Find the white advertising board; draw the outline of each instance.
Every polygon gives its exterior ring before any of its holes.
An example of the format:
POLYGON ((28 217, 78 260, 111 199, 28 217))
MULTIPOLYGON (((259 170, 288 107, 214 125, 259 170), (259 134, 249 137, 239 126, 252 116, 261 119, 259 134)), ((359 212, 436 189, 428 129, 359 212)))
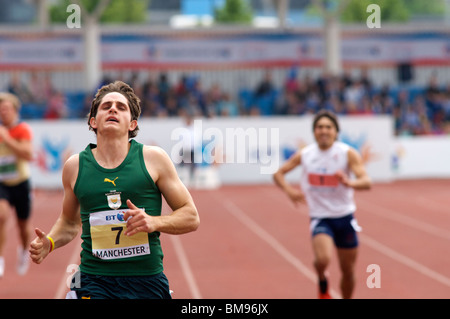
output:
MULTIPOLYGON (((198 165, 203 168, 209 167, 213 156, 216 162, 215 168, 222 184, 257 183, 271 183, 273 173, 295 150, 313 142, 312 125, 312 116, 300 117, 253 117, 202 119, 194 121, 194 136, 203 140, 203 151, 199 151, 198 155, 202 162, 198 165)), ((86 122, 82 120, 73 120, 69 121, 29 121, 34 133, 35 159, 32 164, 32 184, 38 188, 61 188, 61 175, 63 164, 68 157, 83 150, 88 144, 96 142, 95 134, 89 130, 86 122)), ((391 118, 386 116, 343 116, 339 118, 341 129, 339 139, 354 147, 362 154, 368 172, 374 181, 389 181, 392 177, 391 161, 392 157, 393 127, 391 118)), ((180 161, 179 155, 187 130, 182 119, 157 119, 144 118, 139 121, 139 132, 136 141, 149 145, 157 145, 163 148, 177 165, 180 161)), ((298 169, 289 175, 288 179, 295 182, 298 178, 300 170, 298 169)))
POLYGON ((398 137, 394 140, 393 147, 393 178, 400 179, 435 178, 450 178, 450 136, 443 135, 441 136, 426 136, 404 137, 398 137))

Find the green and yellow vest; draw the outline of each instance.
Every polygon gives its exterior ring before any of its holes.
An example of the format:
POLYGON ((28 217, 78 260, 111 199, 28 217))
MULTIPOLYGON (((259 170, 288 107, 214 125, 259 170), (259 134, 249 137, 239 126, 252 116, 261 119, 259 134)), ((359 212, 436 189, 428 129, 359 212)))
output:
POLYGON ((80 204, 80 211, 82 223, 82 246, 80 270, 88 274, 112 276, 140 276, 157 274, 163 271, 163 255, 159 238, 160 232, 155 232, 150 234, 142 232, 129 237, 124 234, 126 227, 126 222, 123 217, 124 213, 128 208, 126 202, 128 198, 138 207, 145 210, 147 214, 160 217, 162 204, 161 193, 146 169, 143 156, 143 145, 131 139, 129 151, 124 161, 117 167, 113 169, 105 169, 99 165, 92 154, 92 150, 97 145, 89 144, 79 155, 79 170, 74 192, 80 204))

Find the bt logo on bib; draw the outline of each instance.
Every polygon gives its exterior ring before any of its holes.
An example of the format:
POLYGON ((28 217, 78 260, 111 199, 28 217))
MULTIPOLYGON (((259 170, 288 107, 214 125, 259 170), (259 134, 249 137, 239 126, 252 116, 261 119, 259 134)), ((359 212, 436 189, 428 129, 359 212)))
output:
POLYGON ((111 221, 116 220, 122 222, 126 221, 124 219, 124 213, 120 212, 115 215, 106 215, 105 217, 106 221, 111 221))

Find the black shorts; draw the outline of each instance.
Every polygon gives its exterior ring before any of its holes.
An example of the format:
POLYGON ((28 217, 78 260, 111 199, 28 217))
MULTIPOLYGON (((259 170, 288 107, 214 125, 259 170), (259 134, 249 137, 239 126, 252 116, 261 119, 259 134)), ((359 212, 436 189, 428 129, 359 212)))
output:
POLYGON ((0 199, 5 199, 9 202, 11 206, 15 208, 18 219, 26 220, 30 217, 31 209, 31 191, 30 182, 31 181, 27 180, 15 186, 8 186, 0 182, 0 199))
POLYGON ((358 238, 357 234, 361 229, 356 220, 352 214, 346 216, 338 218, 312 218, 310 223, 311 233, 313 237, 318 234, 323 233, 327 234, 333 238, 336 247, 341 248, 354 248, 358 246, 358 238))
POLYGON ((163 272, 155 275, 147 276, 113 276, 93 275, 80 272, 73 274, 71 291, 75 291, 78 299, 171 299, 168 280, 163 272), (78 284, 76 279, 77 275, 79 280, 78 284))

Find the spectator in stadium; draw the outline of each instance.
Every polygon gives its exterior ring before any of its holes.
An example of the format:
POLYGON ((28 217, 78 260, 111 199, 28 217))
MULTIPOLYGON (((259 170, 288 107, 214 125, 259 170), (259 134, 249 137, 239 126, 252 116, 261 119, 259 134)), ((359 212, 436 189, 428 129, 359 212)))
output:
POLYGON ((157 116, 160 108, 162 108, 160 94, 158 85, 155 82, 147 81, 141 90, 135 90, 136 94, 139 92, 142 99, 142 117, 152 117, 157 116))
POLYGON ((178 82, 175 84, 174 89, 175 92, 179 100, 181 105, 184 105, 186 101, 188 93, 188 75, 184 73, 185 74, 182 74, 178 82))
POLYGON ((266 70, 264 74, 263 78, 259 84, 257 86, 255 90, 255 97, 257 98, 262 97, 266 95, 270 95, 275 89, 275 85, 274 85, 272 77, 272 73, 270 70, 266 70))
POLYGON ((249 84, 248 81, 247 77, 243 76, 239 76, 238 81, 237 79, 238 85, 238 92, 236 93, 237 97, 237 101, 240 111, 241 115, 248 115, 249 113, 253 98, 253 94, 252 89, 249 84))
POLYGON ((219 103, 218 102, 216 113, 217 111, 217 115, 226 117, 230 116, 232 117, 240 115, 238 105, 233 100, 230 93, 228 92, 224 92, 222 96, 221 102, 220 100, 219 103))
POLYGON ((184 111, 189 114, 195 117, 198 116, 202 116, 203 112, 202 111, 200 102, 198 97, 194 94, 189 92, 187 96, 187 100, 186 100, 184 105, 183 106, 184 111))
POLYGON ((179 116, 179 108, 178 101, 175 95, 171 92, 169 92, 166 99, 164 111, 166 115, 166 116, 171 117, 179 116))
POLYGON ((300 85, 301 85, 298 78, 298 72, 296 67, 293 67, 288 70, 287 76, 284 83, 284 91, 287 93, 296 92, 300 89, 300 85))
POLYGON ((365 90, 363 85, 358 81, 356 80, 352 82, 352 84, 347 87, 344 92, 344 97, 347 102, 353 104, 359 105, 362 101, 362 100, 365 95, 365 90))
POLYGON ((327 90, 329 87, 328 83, 330 82, 332 77, 331 76, 328 72, 324 72, 319 76, 314 84, 314 86, 317 90, 318 98, 319 100, 323 100, 325 99, 327 94, 327 90))
POLYGON ((433 128, 431 122, 427 116, 426 104, 424 96, 418 95, 413 98, 412 104, 413 112, 416 113, 420 123, 417 130, 413 133, 416 135, 440 134, 442 133, 442 125, 444 121, 439 125, 438 129, 433 132, 433 128))
POLYGON ((43 108, 45 108, 47 102, 51 94, 52 89, 51 78, 49 73, 42 74, 37 71, 32 71, 30 75, 30 81, 29 86, 32 99, 31 102, 43 108))
POLYGON ((47 103, 47 107, 44 116, 45 119, 62 119, 67 117, 68 116, 68 112, 67 103, 65 95, 61 92, 55 90, 52 94, 47 103))
POLYGON ((432 75, 426 88, 425 89, 425 99, 427 107, 428 115, 432 123, 435 128, 440 125, 443 120, 444 116, 443 105, 443 96, 441 88, 440 88, 438 79, 436 74, 432 74, 432 75))
POLYGON ((266 70, 264 74, 263 78, 257 86, 254 92, 254 103, 257 107, 259 111, 259 114, 264 115, 272 115, 275 108, 276 98, 276 94, 277 90, 273 81, 272 74, 271 70, 266 70))
POLYGON ((287 90, 284 94, 281 103, 277 106, 275 110, 275 114, 280 115, 300 115, 305 114, 306 110, 305 104, 301 102, 298 96, 297 92, 287 90))
POLYGON ((117 81, 101 88, 94 98, 88 121, 89 128, 95 132, 98 144, 90 144, 81 152, 70 157, 65 163, 62 174, 64 197, 60 216, 48 234, 36 227, 35 231, 37 236, 30 245, 30 254, 33 262, 40 264, 54 249, 60 248, 73 240, 82 226, 82 246, 79 283, 73 287, 68 296, 80 298, 110 298, 119 299, 138 298, 143 299, 158 298, 171 298, 168 281, 163 271, 163 254, 159 238, 160 232, 172 234, 182 234, 196 230, 199 224, 198 213, 190 193, 179 179, 171 159, 160 147, 146 146, 131 139, 136 136, 139 129, 137 122, 141 111, 139 98, 135 95, 133 89, 124 82, 117 81), (162 194, 173 212, 168 215, 161 216, 162 194))
MULTIPOLYGON (((411 92, 411 89, 401 89, 396 96, 396 88, 386 83, 380 88, 375 88, 369 76, 367 68, 362 68, 359 76, 352 77, 348 69, 340 76, 331 76, 325 73, 314 78, 306 72, 300 77, 295 66, 287 70, 286 78, 278 89, 272 78, 272 70, 265 70, 261 81, 254 88, 240 77, 238 81, 238 91, 229 93, 237 97, 229 101, 238 104, 239 115, 259 116, 264 115, 294 115, 313 114, 322 109, 326 109, 338 114, 392 114, 396 122, 396 133, 410 134, 404 123, 404 108, 396 109, 404 93, 411 92)), ((174 86, 169 81, 166 72, 158 73, 151 71, 141 86, 138 80, 139 74, 131 72, 131 80, 136 84, 134 93, 142 99, 142 117, 153 117, 181 116, 180 109, 198 107, 200 115, 207 118, 226 115, 216 111, 224 104, 225 89, 217 82, 213 82, 209 88, 201 88, 201 76, 182 73, 179 80, 174 86)), ((23 116, 36 118, 49 116, 53 118, 61 116, 46 112, 52 98, 48 95, 49 73, 43 74, 33 71, 29 77, 30 82, 21 85, 15 72, 10 80, 9 91, 23 95, 23 116), (40 87, 44 93, 36 96, 47 96, 43 104, 36 104, 28 91, 28 87, 36 89, 40 87)), ((414 131, 441 134, 447 131, 450 114, 444 88, 440 88, 437 76, 433 73, 427 86, 417 93, 425 98, 426 106, 426 118, 422 119, 423 125, 428 125, 425 120, 430 122, 431 128, 414 131)), ((90 93, 86 93, 88 102, 86 108, 82 107, 76 110, 71 110, 72 105, 81 105, 68 100, 68 114, 78 114, 83 118, 90 109, 90 93)), ((106 74, 102 82, 111 83, 106 74)), ((118 76, 123 78, 123 70, 118 76)))
POLYGON ((20 100, 14 95, 10 93, 0 93, 0 118, 1 122, 0 129, 0 278, 4 275, 5 267, 3 252, 7 236, 6 231, 6 223, 13 209, 15 210, 19 232, 20 242, 18 249, 17 273, 22 276, 28 271, 29 262, 27 248, 30 242, 31 233, 30 226, 30 218, 32 206, 29 163, 32 159, 33 155, 32 140, 32 131, 29 125, 25 122, 20 121, 19 113, 21 105, 20 100))
POLYGON ((17 97, 21 103, 27 103, 31 101, 32 99, 31 94, 27 86, 21 81, 21 77, 19 72, 14 72, 11 77, 11 79, 7 89, 8 92, 13 94, 17 96, 17 97))
POLYGON ((216 103, 213 98, 211 93, 210 90, 207 90, 203 96, 204 118, 213 118, 217 116, 216 111, 216 103))
POLYGON ((450 82, 447 86, 445 91, 444 92, 443 102, 443 106, 445 117, 445 121, 448 122, 450 121, 450 82))
POLYGON ((368 74, 368 72, 367 68, 363 68, 361 71, 360 77, 359 80, 363 87, 367 95, 371 95, 371 94, 373 90, 373 84, 368 74))
POLYGON ((283 190, 294 204, 303 203, 308 204, 314 257, 314 265, 318 276, 319 290, 319 299, 331 299, 328 289, 328 280, 326 272, 332 258, 333 245, 337 248, 337 254, 342 275, 340 285, 343 298, 351 298, 355 284, 355 265, 358 249, 358 240, 357 233, 360 229, 354 216, 356 208, 354 200, 354 189, 369 189, 371 185, 371 180, 366 171, 360 154, 353 148, 337 140, 339 129, 338 121, 334 113, 325 110, 316 114, 313 123, 313 131, 316 142, 294 153, 279 169, 273 176, 275 184, 283 190), (286 182, 285 175, 300 165, 302 166, 301 189, 296 188, 286 182), (351 178, 349 174, 354 174, 355 178, 351 178))

